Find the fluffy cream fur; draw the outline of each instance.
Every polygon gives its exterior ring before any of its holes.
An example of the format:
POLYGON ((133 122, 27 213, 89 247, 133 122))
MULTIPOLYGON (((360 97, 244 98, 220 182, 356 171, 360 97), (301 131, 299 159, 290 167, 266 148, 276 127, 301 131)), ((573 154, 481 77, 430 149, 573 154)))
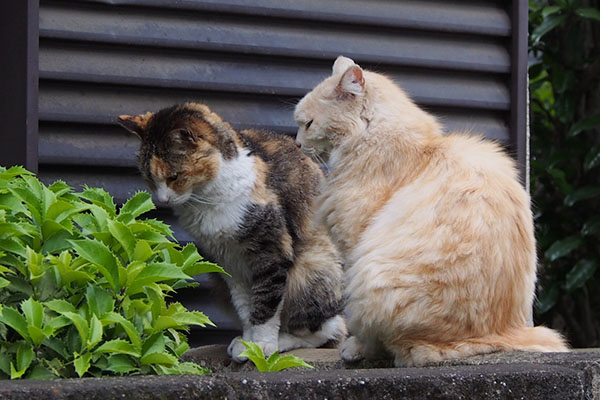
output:
POLYGON ((341 348, 342 357, 351 360, 391 353, 399 365, 421 365, 485 352, 518 350, 529 351, 568 351, 560 334, 543 327, 526 327, 534 296, 536 277, 536 250, 529 196, 519 183, 513 162, 497 144, 464 134, 444 135, 435 118, 415 105, 403 91, 385 76, 363 70, 348 58, 338 57, 331 75, 298 103, 295 114, 299 128, 297 140, 306 152, 329 156, 330 175, 321 197, 318 216, 329 228, 346 261, 348 328, 353 336, 341 348))

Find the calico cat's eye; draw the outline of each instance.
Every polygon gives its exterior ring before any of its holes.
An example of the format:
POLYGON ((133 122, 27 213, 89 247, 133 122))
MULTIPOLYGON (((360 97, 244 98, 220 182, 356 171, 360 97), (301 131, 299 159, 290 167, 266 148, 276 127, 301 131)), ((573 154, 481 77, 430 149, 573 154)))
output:
POLYGON ((313 122, 313 120, 310 120, 310 121, 306 123, 305 128, 305 129, 309 129, 313 122))
POLYGON ((178 174, 173 174, 169 176, 166 179, 167 183, 171 183, 177 180, 179 176, 178 174))

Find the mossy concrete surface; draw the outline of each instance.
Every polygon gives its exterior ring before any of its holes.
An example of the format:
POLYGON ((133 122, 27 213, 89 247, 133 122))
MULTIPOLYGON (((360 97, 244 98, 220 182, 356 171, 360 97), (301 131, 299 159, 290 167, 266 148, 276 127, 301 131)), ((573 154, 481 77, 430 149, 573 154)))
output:
POLYGON ((419 368, 392 368, 389 360, 346 365, 340 361, 336 349, 298 350, 293 352, 315 366, 316 370, 290 370, 277 373, 260 373, 252 371, 249 364, 240 365, 229 363, 223 346, 208 346, 190 350, 186 355, 187 360, 199 361, 216 372, 206 376, 150 376, 119 378, 96 378, 43 381, 0 381, 0 399, 38 400, 47 399, 80 399, 84 400, 109 399, 349 399, 600 399, 600 352, 593 350, 556 354, 501 353, 474 357, 433 367, 419 368))

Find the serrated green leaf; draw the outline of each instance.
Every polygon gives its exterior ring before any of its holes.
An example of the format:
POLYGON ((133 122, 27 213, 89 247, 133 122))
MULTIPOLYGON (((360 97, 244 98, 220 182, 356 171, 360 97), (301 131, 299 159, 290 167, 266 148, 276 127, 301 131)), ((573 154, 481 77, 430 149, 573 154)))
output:
POLYGON ((216 272, 217 273, 221 273, 230 276, 230 274, 226 272, 223 268, 216 264, 206 261, 202 261, 197 263, 196 263, 184 268, 185 273, 191 276, 200 274, 216 272))
POLYGON ((31 280, 35 280, 43 276, 48 268, 46 264, 44 264, 44 258, 42 254, 37 252, 27 246, 25 256, 26 266, 29 272, 28 277, 31 280))
POLYGON ((11 365, 11 373, 10 375, 11 379, 17 379, 21 377, 27 370, 31 364, 34 357, 34 353, 31 345, 24 343, 19 343, 16 360, 16 369, 12 362, 11 365))
POLYGON ((569 291, 582 287, 595 273, 598 267, 598 260, 592 259, 580 259, 567 274, 565 280, 565 288, 569 291))
POLYGON ((177 362, 177 358, 167 353, 151 353, 144 356, 140 359, 140 363, 143 365, 160 364, 170 366, 174 366, 177 362))
POLYGON ((67 318, 61 315, 59 315, 48 320, 44 327, 44 332, 47 337, 53 336, 54 332, 63 327, 73 323, 67 318))
POLYGON ((8 280, 4 278, 0 277, 0 289, 1 289, 10 285, 11 282, 8 280))
POLYGON ((176 370, 178 374, 190 374, 203 375, 211 373, 211 371, 205 368, 204 368, 197 364, 192 362, 182 362, 177 365, 176 370))
POLYGON ((140 226, 142 227, 142 231, 150 229, 168 238, 174 239, 173 233, 171 229, 168 225, 161 221, 154 219, 144 219, 146 220, 136 222, 134 225, 140 226))
POLYGON ((598 21, 600 21, 600 9, 596 8, 579 8, 574 12, 578 15, 582 17, 598 21))
POLYGON ((29 370, 29 371, 25 377, 27 379, 39 380, 46 379, 54 379, 58 377, 58 376, 54 374, 48 369, 40 365, 33 365, 29 370))
POLYGON ((93 239, 85 239, 81 240, 73 240, 69 241, 73 246, 78 255, 97 266, 98 269, 116 292, 119 290, 119 271, 118 262, 115 256, 104 243, 98 241, 93 239))
POLYGON ((0 180, 10 180, 15 177, 20 176, 24 176, 33 175, 33 173, 29 171, 22 166, 13 166, 7 169, 5 167, 1 167, 0 174, 0 180))
POLYGON ((149 259, 154 254, 152 249, 146 240, 137 240, 135 246, 133 256, 133 260, 143 262, 149 259))
POLYGON ((140 272, 136 275, 133 281, 127 289, 127 294, 132 295, 143 291, 143 287, 148 284, 165 280, 176 279, 190 279, 191 277, 183 272, 179 267, 173 264, 163 263, 154 263, 147 266, 140 272))
POLYGON ((78 195, 82 198, 89 201, 93 204, 103 209, 106 213, 112 217, 116 217, 116 206, 113 197, 105 190, 101 188, 92 188, 85 186, 85 190, 78 195))
POLYGON ((86 344, 89 337, 90 329, 86 320, 80 315, 76 313, 68 312, 63 312, 62 315, 70 320, 76 328, 79 334, 80 339, 82 344, 86 344))
POLYGON ((36 346, 40 345, 47 337, 48 336, 44 333, 46 332, 40 328, 33 326, 29 325, 27 328, 28 333, 31 339, 31 342, 36 346))
POLYGON ((89 370, 90 366, 90 361, 92 357, 92 353, 86 353, 82 355, 80 355, 76 354, 76 358, 74 360, 74 365, 76 372, 77 373, 79 377, 83 377, 84 374, 89 370))
POLYGON ((142 357, 153 353, 163 353, 165 350, 165 338, 163 333, 159 332, 152 335, 145 340, 142 347, 142 357))
POLYGON ((175 347, 174 351, 177 357, 181 357, 186 351, 190 349, 190 347, 187 342, 181 342, 180 344, 175 347))
POLYGON ((582 200, 585 200, 600 196, 600 185, 594 185, 592 186, 587 186, 579 188, 572 193, 565 197, 564 204, 568 206, 572 206, 576 203, 582 200))
POLYGON ((11 239, 0 239, 0 250, 5 252, 9 252, 17 255, 24 258, 26 257, 26 247, 20 243, 15 240, 11 239))
POLYGON ((110 293, 103 289, 94 285, 89 285, 86 289, 86 298, 90 311, 101 319, 106 313, 113 311, 115 307, 115 299, 110 293))
POLYGON ((19 334, 23 338, 26 340, 31 340, 27 328, 27 323, 25 317, 15 309, 8 306, 4 306, 0 315, 0 321, 11 328, 19 334))
POLYGON ((105 314, 101 321, 103 325, 112 324, 119 324, 123 329, 127 335, 130 341, 136 349, 137 351, 141 351, 142 347, 142 343, 140 334, 135 327, 132 322, 126 319, 121 315, 114 312, 110 312, 105 314))
POLYGON ((43 254, 56 254, 63 251, 71 248, 69 241, 77 238, 77 236, 72 234, 67 230, 60 230, 53 234, 45 240, 40 251, 43 254))
POLYGON ((75 313, 77 312, 76 308, 72 304, 65 300, 59 299, 47 301, 43 303, 46 307, 55 312, 59 314, 62 314, 66 312, 75 313))
POLYGON ((60 339, 52 337, 48 337, 43 343, 46 347, 52 350, 65 359, 66 359, 72 356, 70 354, 67 350, 64 342, 60 339))
POLYGON ((71 192, 72 188, 67 184, 64 181, 58 180, 49 185, 48 189, 54 192, 57 197, 57 198, 61 197, 66 194, 71 192))
POLYGON ((580 133, 587 130, 600 126, 600 113, 593 116, 579 121, 572 126, 568 133, 568 137, 574 137, 580 133))
POLYGON ((189 325, 198 325, 204 328, 206 325, 215 326, 206 315, 197 311, 191 312, 187 311, 170 315, 160 315, 153 324, 153 331, 161 331, 166 329, 187 327, 189 325))
POLYGON ((247 348, 237 357, 245 357, 252 361, 257 368, 259 372, 268 372, 268 364, 263 351, 256 343, 239 339, 239 341, 247 348))
POLYGON ((108 220, 108 227, 110 232, 114 237, 121 245, 125 251, 127 256, 127 260, 131 261, 135 259, 134 253, 136 246, 136 240, 132 233, 126 225, 118 221, 114 220, 108 220))
POLYGON ((42 328, 44 317, 44 312, 43 305, 39 302, 33 299, 34 298, 30 298, 21 302, 21 309, 26 319, 27 324, 38 328, 42 328))
POLYGON ((314 367, 306 362, 302 359, 294 355, 290 355, 280 356, 278 352, 276 352, 267 360, 268 366, 268 372, 277 372, 288 368, 297 367, 303 367, 307 368, 314 369, 314 367))
POLYGON ((135 218, 144 213, 155 209, 155 205, 153 203, 151 199, 151 195, 147 192, 137 192, 136 194, 126 201, 126 203, 120 208, 119 215, 127 214, 135 218))
POLYGON ((117 354, 109 357, 108 360, 108 364, 106 368, 108 370, 116 373, 123 374, 135 371, 138 369, 135 363, 131 360, 130 356, 121 354, 117 354))
POLYGON ((583 239, 578 236, 571 236, 560 240, 555 241, 545 253, 545 257, 550 263, 570 253, 577 248, 583 243, 583 239))
POLYGON ((90 350, 97 344, 102 340, 103 330, 102 324, 95 314, 90 318, 89 329, 89 336, 87 344, 87 349, 90 350))
POLYGON ((114 339, 104 343, 95 350, 94 354, 110 353, 130 355, 136 357, 140 357, 140 352, 130 343, 124 340, 120 339, 114 339))
POLYGON ((46 220, 51 220, 59 224, 65 219, 77 212, 86 209, 82 207, 78 208, 74 205, 66 201, 60 200, 55 200, 48 208, 46 212, 46 220))

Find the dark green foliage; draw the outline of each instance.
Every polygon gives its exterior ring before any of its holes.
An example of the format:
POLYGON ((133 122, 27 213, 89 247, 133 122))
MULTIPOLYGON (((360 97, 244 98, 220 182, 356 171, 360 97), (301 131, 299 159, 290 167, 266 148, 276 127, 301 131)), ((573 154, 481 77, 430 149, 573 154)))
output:
POLYGON ((118 209, 108 193, 98 188, 87 188, 80 194, 61 181, 45 187, 32 174, 20 167, 0 168, 0 313, 0 378, 37 378, 140 374, 206 373, 204 369, 193 363, 179 363, 179 357, 189 348, 185 334, 190 325, 213 325, 202 312, 188 311, 179 303, 167 303, 167 297, 177 288, 190 286, 191 275, 207 272, 224 272, 219 266, 203 261, 193 244, 182 247, 173 240, 170 228, 160 221, 138 218, 141 214, 154 208, 149 193, 139 192, 118 209))
POLYGON ((531 190, 534 204, 541 269, 536 316, 537 321, 558 328, 567 334, 572 345, 576 347, 594 347, 600 345, 600 294, 597 290, 600 276, 597 271, 600 264, 600 14, 598 0, 532 0, 530 4, 530 65, 529 70, 531 103, 531 190))

